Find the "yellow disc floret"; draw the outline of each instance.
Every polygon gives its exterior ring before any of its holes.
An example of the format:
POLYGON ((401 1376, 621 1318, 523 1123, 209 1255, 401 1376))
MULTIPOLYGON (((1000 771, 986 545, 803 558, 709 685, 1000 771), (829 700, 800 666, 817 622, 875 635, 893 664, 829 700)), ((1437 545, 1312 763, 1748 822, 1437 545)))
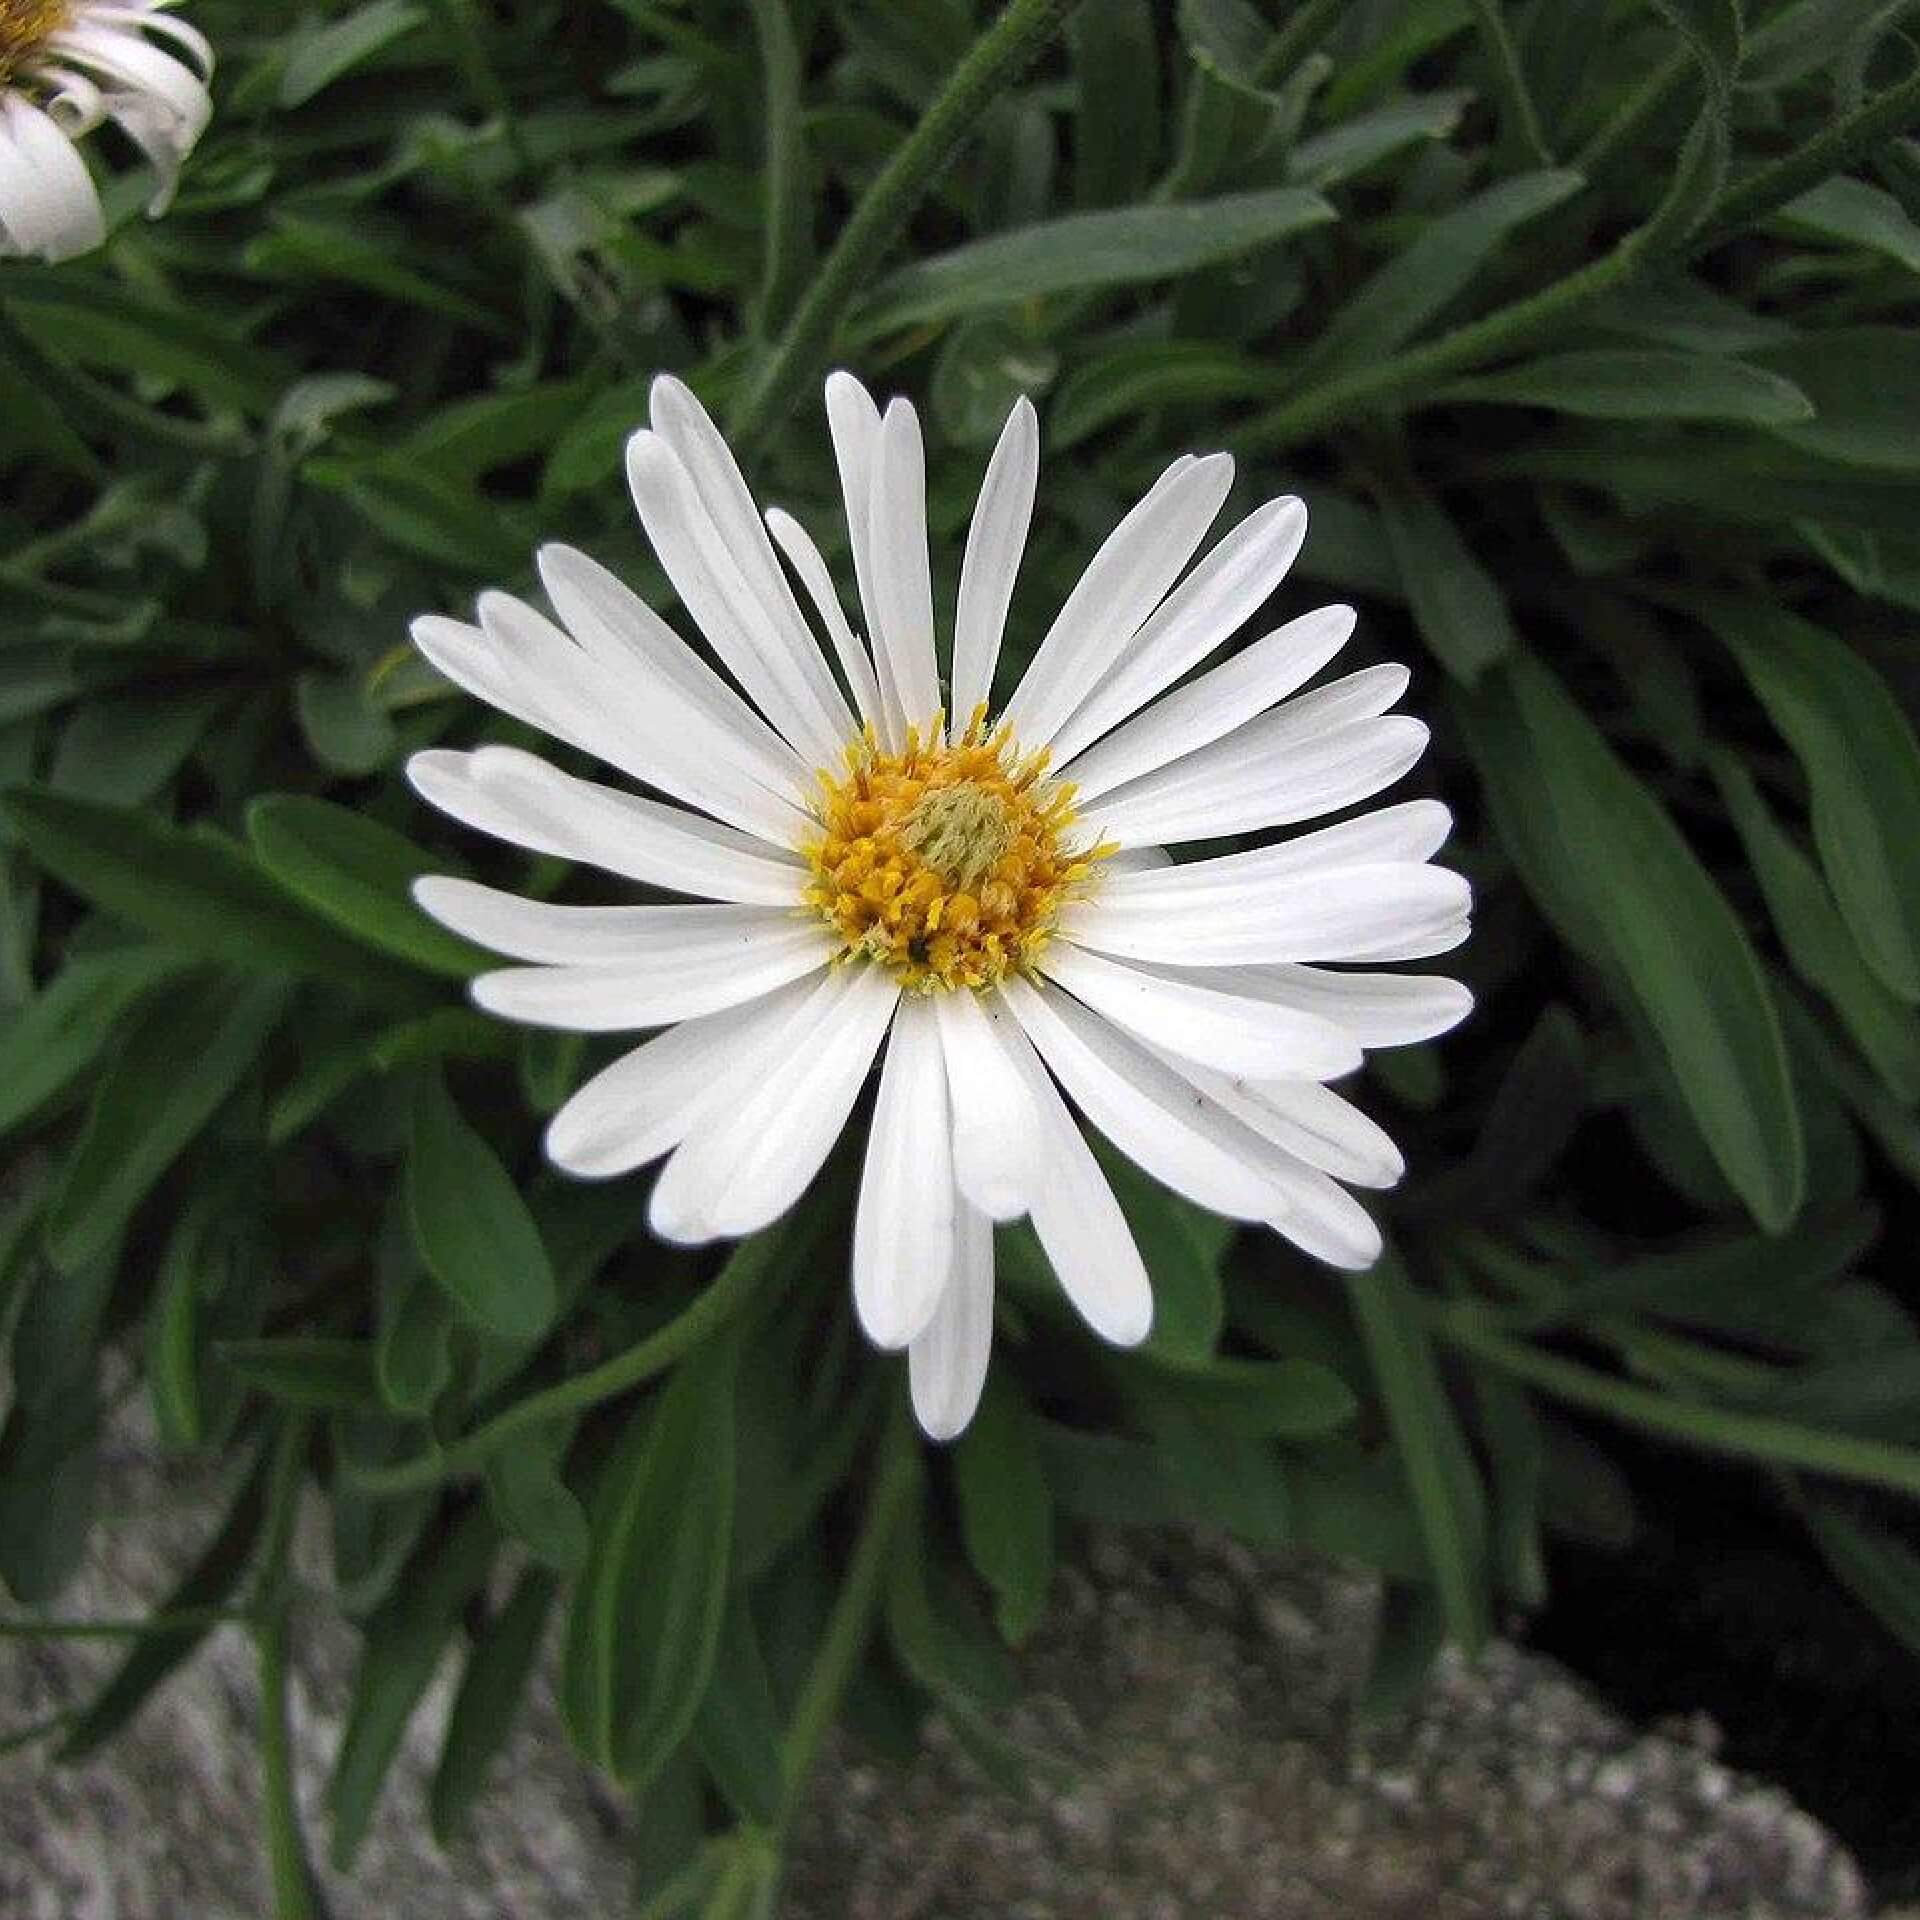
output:
POLYGON ((0 0, 0 84, 10 79, 16 66, 37 48, 66 21, 70 0, 0 0))
POLYGON ((944 744, 937 719, 925 742, 910 728, 904 751, 884 752, 871 734, 848 749, 845 774, 822 771, 821 837, 805 849, 813 871, 806 898, 839 934, 847 957, 864 957, 887 967, 908 991, 986 987, 1035 963, 1067 898, 1082 886, 1111 846, 1074 844, 1073 787, 1046 778, 1047 752, 1019 756, 1006 727, 987 733, 982 709, 959 739, 944 744))

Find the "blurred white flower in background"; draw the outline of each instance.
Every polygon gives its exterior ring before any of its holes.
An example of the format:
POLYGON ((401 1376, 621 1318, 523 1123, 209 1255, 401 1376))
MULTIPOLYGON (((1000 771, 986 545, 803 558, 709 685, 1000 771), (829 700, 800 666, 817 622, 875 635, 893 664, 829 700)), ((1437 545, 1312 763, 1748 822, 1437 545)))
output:
POLYGON ((166 11, 175 0, 0 0, 0 255, 33 256, 52 263, 86 253, 101 244, 106 233, 100 194, 76 143, 110 121, 142 150, 158 178, 147 211, 158 216, 172 200, 182 163, 208 124, 213 54, 203 34, 166 11))
POLYGON ((930 1435, 957 1434, 978 1404, 993 1327, 994 1224, 1028 1216, 1069 1298, 1098 1335, 1129 1345, 1149 1332, 1152 1290, 1126 1219, 1069 1106, 1154 1177, 1207 1209, 1272 1228, 1325 1262, 1364 1269, 1380 1254, 1379 1229, 1341 1184, 1390 1186, 1404 1169, 1388 1135, 1325 1083, 1359 1067, 1364 1048, 1425 1041, 1463 1018, 1471 997, 1449 978, 1329 968, 1430 957, 1467 937, 1470 894, 1460 876, 1431 864, 1452 822, 1431 799, 1379 809, 1304 836, 1175 865, 1165 846, 1259 833, 1353 806, 1404 775, 1426 746, 1425 726, 1388 712, 1409 681, 1404 668, 1377 665, 1300 694, 1353 631, 1348 607, 1305 613, 1190 680, 1273 593, 1303 543, 1307 513, 1291 496, 1258 506, 1189 570, 1232 482, 1228 456, 1179 457, 1099 549, 997 715, 988 702, 1037 483, 1037 417, 1019 401, 990 460, 964 556, 945 694, 936 650, 920 425, 904 399, 881 410, 852 377, 836 373, 826 389, 867 642, 851 628, 818 548, 792 517, 758 513, 724 439, 686 386, 663 376, 627 457, 635 503, 666 574, 733 684, 707 666, 642 600, 581 552, 548 546, 538 565, 559 624, 504 593, 481 596, 477 626, 427 615, 413 629, 426 657, 474 696, 654 788, 663 800, 592 784, 507 745, 417 754, 408 773, 426 799, 477 830, 705 904, 558 905, 447 877, 418 883, 421 906, 456 932, 528 964, 480 976, 474 997, 502 1017, 582 1032, 664 1029, 581 1086, 550 1123, 546 1151, 567 1172, 612 1177, 669 1155, 651 1194, 653 1228, 683 1243, 750 1234, 789 1208, 818 1172, 885 1047, 853 1235, 853 1300, 871 1339, 909 1352, 913 1405, 930 1435), (819 619, 823 650, 776 556, 776 541, 819 619))

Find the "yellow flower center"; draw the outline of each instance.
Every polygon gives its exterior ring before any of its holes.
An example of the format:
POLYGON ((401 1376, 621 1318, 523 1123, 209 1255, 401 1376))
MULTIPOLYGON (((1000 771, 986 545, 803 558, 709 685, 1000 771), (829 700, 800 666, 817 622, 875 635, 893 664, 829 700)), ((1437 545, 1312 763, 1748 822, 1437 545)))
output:
POLYGON ((1020 757, 1005 726, 988 734, 982 708, 959 740, 941 745, 937 721, 926 744, 913 729, 902 752, 882 752, 871 734, 848 749, 844 776, 822 770, 821 837, 805 849, 813 872, 806 898, 844 941, 844 957, 865 957, 887 967, 909 991, 989 987, 1011 970, 1031 968, 1050 935, 1061 907, 1114 847, 1073 845, 1072 785, 1045 779, 1046 750, 1020 757))
POLYGON ((65 22, 71 0, 0 0, 0 85, 10 80, 16 68, 65 22))

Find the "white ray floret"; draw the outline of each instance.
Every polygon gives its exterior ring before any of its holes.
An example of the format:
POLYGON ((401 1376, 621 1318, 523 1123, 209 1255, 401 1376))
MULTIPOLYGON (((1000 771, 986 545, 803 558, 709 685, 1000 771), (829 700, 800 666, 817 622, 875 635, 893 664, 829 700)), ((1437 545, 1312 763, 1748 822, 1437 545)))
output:
POLYGON ((106 239, 101 196, 78 144, 106 122, 115 125, 143 154, 155 178, 147 211, 157 217, 173 200, 183 163, 211 118, 212 49, 200 31, 167 11, 176 0, 0 0, 0 256, 28 256, 55 263, 91 251, 106 239))
POLYGON ((421 652, 466 691, 651 791, 636 794, 501 745, 418 753, 408 773, 435 807, 511 846, 585 865, 665 897, 576 905, 447 877, 420 880, 415 897, 442 924, 513 962, 476 980, 475 999, 506 1018, 593 1033, 659 1029, 587 1079, 549 1123, 547 1155, 573 1175, 610 1178, 665 1158, 648 1209, 655 1231, 688 1244, 751 1233, 779 1217, 816 1176, 874 1080, 852 1240, 853 1308, 876 1346, 904 1349, 920 1424, 942 1440, 964 1429, 982 1393, 995 1320, 994 1223, 1028 1219, 1068 1299, 1100 1338, 1131 1345, 1150 1330, 1153 1290, 1133 1234, 1081 1123, 1191 1202, 1274 1229, 1319 1260, 1360 1269, 1380 1255, 1380 1231, 1346 1186, 1389 1187, 1404 1165, 1389 1135, 1326 1082, 1353 1072, 1366 1049, 1430 1040, 1466 1016, 1471 996, 1446 978, 1351 969, 1447 951, 1467 935, 1466 882, 1432 863, 1452 824, 1439 802, 1415 799, 1227 853, 1203 844, 1306 822, 1364 801, 1408 771, 1427 740, 1419 721, 1392 713, 1409 676, 1387 664, 1308 688, 1354 630, 1351 608, 1321 607, 1229 650, 1277 587, 1305 538, 1306 509, 1290 496, 1257 506, 1200 555, 1234 478, 1226 455, 1180 456, 1103 542, 995 708, 1003 651, 1030 630, 1013 604, 1038 485, 1039 421, 1021 399, 990 456, 960 569, 945 680, 928 544, 926 454, 915 410, 837 373, 825 392, 856 601, 851 617, 821 546, 792 513, 758 508, 723 438, 685 384, 663 376, 626 463, 641 522, 710 659, 599 564, 563 546, 538 555, 552 614, 488 593, 473 624, 430 614, 415 624, 421 652))

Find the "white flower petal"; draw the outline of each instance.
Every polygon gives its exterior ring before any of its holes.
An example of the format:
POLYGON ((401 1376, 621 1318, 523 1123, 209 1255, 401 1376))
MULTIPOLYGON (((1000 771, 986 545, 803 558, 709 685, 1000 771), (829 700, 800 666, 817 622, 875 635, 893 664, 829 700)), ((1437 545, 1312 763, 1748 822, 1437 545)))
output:
POLYGON ((747 904, 798 906, 807 872, 800 860, 705 817, 570 776, 515 747, 487 746, 469 754, 437 749, 413 755, 406 768, 410 781, 428 802, 469 825, 530 850, 588 863, 639 882, 673 892, 747 904))
POLYGON ((1051 943, 1040 959, 1043 972, 1077 999, 1144 1040, 1222 1070, 1269 1078, 1294 1077, 1322 1079, 1354 1071, 1361 1063, 1361 1048, 1344 1029, 1315 1015, 1127 966, 1061 940, 1051 943))
POLYGON ((1292 730, 1276 724, 1288 714, 1284 707, 1205 748, 1101 798, 1088 808, 1088 819, 1102 837, 1163 843, 1216 838, 1312 819, 1366 799, 1403 776, 1423 754, 1430 734, 1422 722, 1402 716, 1360 719, 1307 739, 1287 738, 1292 730))
POLYGON ((817 698, 801 668, 798 655, 758 603, 678 455, 666 441, 644 429, 629 438, 626 455, 629 485, 649 541, 685 607, 729 672, 804 761, 817 768, 833 764, 853 731, 851 717, 834 691, 838 715, 817 698))
POLYGON ((1114 731, 1074 761, 1070 777, 1083 802, 1152 771, 1221 738, 1292 693, 1332 658, 1350 637, 1356 619, 1352 608, 1335 604, 1314 611, 1263 637, 1227 662, 1172 693, 1114 731))
POLYGON ((964 990, 937 992, 933 1000, 952 1104, 954 1177, 964 1197, 992 1220, 1010 1220, 1029 1210, 1038 1169, 1038 1124, 1020 1076, 1012 1069, 998 1034, 1012 1024, 998 1004, 964 990))
POLYGON ((886 408, 877 445, 874 475, 869 491, 870 563, 876 600, 875 648, 884 654, 908 724, 926 738, 942 705, 934 643, 932 594, 927 542, 924 450, 917 416, 909 403, 896 398, 886 408))
POLYGON ((803 525, 781 509, 773 508, 765 515, 769 530, 803 583, 828 634, 861 719, 879 728, 885 716, 872 660, 851 627, 823 556, 803 525))
POLYGON ((910 1390, 916 1418, 928 1437, 936 1441, 951 1440, 964 1430, 977 1408, 989 1364, 993 1323, 994 1257, 991 1222, 956 1195, 952 1271, 931 1321, 909 1348, 910 1390))
POLYGON ((1014 404, 987 466, 965 548, 956 607, 951 684, 952 724, 956 732, 964 731, 979 708, 989 702, 1011 599, 1026 540, 1037 483, 1039 452, 1037 413, 1024 394, 1014 404))
POLYGON ((1374 1188, 1391 1187, 1404 1175, 1404 1161, 1388 1133, 1332 1089, 1310 1080, 1292 1079, 1256 1082, 1187 1060, 1164 1048, 1149 1049, 1192 1087, 1264 1139, 1336 1179, 1374 1188))
POLYGON ((1315 1258, 1343 1270, 1364 1271, 1378 1261, 1383 1245, 1381 1230, 1366 1208, 1334 1180, 1303 1162, 1293 1162, 1285 1175, 1288 1209, 1267 1222, 1275 1231, 1315 1258))
POLYGON ((883 746, 895 751, 904 746, 906 721, 897 688, 893 684, 887 651, 879 642, 879 617, 872 556, 871 497, 877 463, 881 416, 869 392, 852 374, 835 370, 825 382, 825 398, 831 439, 842 484, 844 507, 864 624, 871 645, 883 711, 876 729, 883 746))
POLYGON ((424 912, 456 933, 494 951, 529 962, 563 965, 597 965, 664 956, 726 968, 761 940, 789 932, 797 923, 792 908, 725 904, 567 905, 532 899, 452 876, 424 876, 413 883, 412 895, 424 912))
POLYGON ((674 449, 761 615, 770 650, 780 648, 795 667, 813 705, 837 729, 848 730, 851 718, 781 569, 750 492, 727 443, 691 389, 674 376, 662 374, 650 389, 650 420, 655 431, 674 449))
POLYGON ((1022 1031, 1009 1018, 999 1030, 1006 1055, 1019 1074, 1038 1121, 1031 1213, 1034 1230, 1069 1300, 1098 1337, 1122 1347, 1140 1344, 1152 1327, 1153 1307, 1151 1286, 1137 1246, 1119 1203, 1061 1096, 1022 1031))
MULTIPOLYGON (((1239 523, 1156 609, 1122 653, 1112 673, 1092 687, 1054 740, 1056 767, 1064 767, 1095 740, 1127 718, 1196 663, 1230 639, 1270 596, 1290 567, 1304 539, 1307 515, 1299 499, 1289 496, 1267 502, 1239 523)), ((1299 676, 1302 684, 1316 666, 1299 676)))
POLYGON ((813 770, 650 606, 607 569, 575 548, 551 542, 537 551, 536 560, 542 583, 560 618, 586 653, 630 688, 637 684, 644 696, 659 701, 663 682, 674 691, 675 725, 689 707, 706 723, 700 734, 702 749, 723 757, 784 798, 810 800, 813 794, 813 770))
POLYGON ((1120 868, 1118 856, 1101 863, 1102 893, 1117 909, 1204 914, 1215 898, 1235 898, 1248 886, 1309 877, 1317 872, 1384 862, 1424 862, 1440 849, 1451 829, 1452 816, 1443 803, 1425 798, 1376 809, 1348 821, 1251 850, 1177 865, 1165 860, 1150 868, 1120 868))
MULTIPOLYGON (((609 668, 534 609, 504 592, 483 592, 476 603, 483 635, 514 682, 550 721, 549 731, 582 747, 629 776, 778 846, 791 847, 813 827, 790 787, 783 793, 772 790, 744 769, 729 745, 730 733, 657 678, 651 683, 625 666, 609 668)), ((418 642, 433 658, 428 638, 418 642)))
POLYGON ((1385 958, 1454 932, 1470 909, 1470 888, 1457 873, 1420 863, 1380 863, 1316 873, 1311 885, 1292 887, 1251 884, 1235 895, 1221 894, 1203 915, 1176 916, 1124 906, 1108 893, 1071 905, 1061 917, 1062 937, 1105 954, 1190 966, 1230 966, 1285 961, 1326 961, 1385 958))
POLYGON ((1188 563, 1226 497, 1234 474, 1231 456, 1218 454, 1176 461, 1103 543, 1058 615, 1004 712, 1022 746, 1032 749, 1047 744, 1120 656, 1188 563))
POLYGON ((1473 996, 1463 984, 1445 976, 1333 971, 1294 963, 1216 969, 1154 963, 1153 970, 1169 977, 1220 986, 1247 997, 1267 998, 1319 1015, 1344 1027, 1368 1049, 1414 1044, 1435 1038, 1456 1026, 1472 1010, 1473 996))
POLYGON ((885 1350, 907 1346, 927 1329, 948 1286, 955 1254, 955 1195, 951 1165, 951 1122, 942 1047, 932 1005, 923 998, 907 997, 896 1011, 873 1115, 854 1225, 852 1256, 853 1293, 857 1316, 870 1341, 885 1350))
POLYGON ((1277 1211, 1279 1194, 1259 1164, 1272 1150, 1224 1112, 1194 1098, 1192 1087, 1152 1054, 1063 993, 1040 991, 1011 975, 1000 990, 1043 1060, 1090 1123, 1159 1182, 1201 1206, 1233 1219, 1262 1220, 1277 1211))
POLYGON ((734 1087, 755 1084, 774 1063, 786 1025, 814 992, 815 981, 804 977, 758 1000, 678 1024, 640 1044, 588 1080, 562 1106, 548 1125, 544 1145, 548 1159, 564 1172, 583 1178, 605 1178, 631 1171, 675 1148, 710 1105, 733 1098, 734 1087))
POLYGON ((100 247, 105 237, 103 211, 91 177, 67 135, 48 116, 16 94, 0 89, 0 253, 36 257, 54 264, 100 247))
POLYGON ((781 1031, 779 1048, 761 1076, 723 1111, 704 1113, 664 1167, 650 1199, 649 1222, 663 1237, 687 1243, 754 1232, 785 1212, 816 1175, 846 1121, 900 997, 897 985, 881 968, 854 965, 831 972, 781 1031))
POLYGON ((482 973, 471 984, 472 999, 483 1009, 507 1020, 577 1032, 621 1032, 661 1026, 705 1015, 759 997, 795 979, 822 971, 832 958, 833 948, 822 925, 796 922, 757 937, 722 966, 704 951, 653 953, 631 961, 576 965, 535 965, 482 973))

